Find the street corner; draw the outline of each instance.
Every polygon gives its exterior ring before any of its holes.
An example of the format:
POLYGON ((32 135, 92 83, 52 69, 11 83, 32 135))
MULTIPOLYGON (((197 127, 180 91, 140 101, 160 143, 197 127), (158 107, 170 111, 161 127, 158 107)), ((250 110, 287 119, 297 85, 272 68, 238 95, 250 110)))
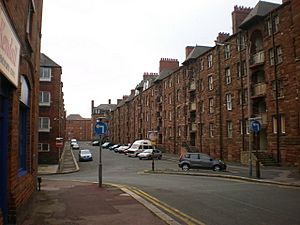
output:
POLYGON ((38 175, 47 175, 59 173, 58 172, 59 167, 58 164, 53 164, 55 165, 49 164, 39 164, 38 167, 38 175))

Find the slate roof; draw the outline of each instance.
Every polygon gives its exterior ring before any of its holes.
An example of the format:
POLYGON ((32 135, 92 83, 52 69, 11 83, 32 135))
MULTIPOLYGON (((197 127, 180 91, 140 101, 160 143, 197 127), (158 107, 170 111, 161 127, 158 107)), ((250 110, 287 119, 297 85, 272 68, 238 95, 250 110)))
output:
POLYGON ((117 105, 115 104, 101 104, 98 106, 94 108, 102 110, 106 111, 113 110, 115 109, 117 105))
POLYGON ((159 75, 154 81, 155 82, 162 80, 171 74, 174 70, 167 69, 162 71, 161 71, 159 75))
POLYGON ((197 58, 201 55, 203 54, 212 48, 213 47, 205 46, 197 46, 197 44, 187 57, 185 61, 181 64, 185 65, 190 61, 197 58))
POLYGON ((269 13, 275 9, 280 6, 280 4, 272 3, 271 2, 259 1, 257 4, 250 12, 240 25, 239 27, 242 29, 245 29, 250 26, 258 20, 264 17, 269 13))
POLYGON ((84 118, 79 114, 72 114, 68 115, 66 119, 69 120, 90 120, 90 118, 84 118))
POLYGON ((41 53, 40 56, 40 66, 45 67, 62 67, 59 65, 43 53, 41 53))

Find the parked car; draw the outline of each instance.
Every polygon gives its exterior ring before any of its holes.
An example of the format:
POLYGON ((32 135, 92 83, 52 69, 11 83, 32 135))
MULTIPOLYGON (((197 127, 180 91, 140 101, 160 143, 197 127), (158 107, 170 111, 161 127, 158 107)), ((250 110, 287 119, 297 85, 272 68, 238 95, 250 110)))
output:
POLYGON ((80 150, 78 154, 79 160, 80 161, 91 161, 93 160, 92 153, 89 151, 91 150, 85 149, 81 150, 80 150))
POLYGON ((72 147, 74 143, 77 143, 77 139, 71 139, 70 142, 70 146, 72 147))
POLYGON ((145 150, 141 153, 138 154, 138 157, 140 160, 145 159, 156 159, 154 158, 161 159, 162 157, 162 152, 160 150, 156 149, 147 149, 145 150))
POLYGON ((94 140, 92 143, 92 146, 99 146, 99 142, 100 143, 98 140, 94 140))
POLYGON ((178 165, 182 170, 187 171, 191 168, 209 168, 214 170, 215 171, 226 170, 226 165, 223 161, 214 159, 210 156, 208 154, 200 153, 186 153, 180 157, 178 165))
POLYGON ((147 149, 154 149, 154 147, 151 142, 150 140, 136 140, 132 145, 127 151, 127 155, 130 157, 137 157, 137 155, 147 149))
POLYGON ((102 148, 108 148, 113 145, 113 144, 109 142, 104 142, 106 143, 102 144, 102 148))
POLYGON ((114 150, 114 149, 119 147, 120 145, 121 144, 116 144, 111 146, 110 145, 109 150, 114 150))
POLYGON ((121 153, 125 153, 125 149, 126 150, 130 147, 130 143, 129 145, 122 145, 114 149, 115 152, 121 153))
POLYGON ((72 144, 72 148, 73 150, 78 149, 76 150, 80 149, 80 147, 78 143, 77 142, 72 144))

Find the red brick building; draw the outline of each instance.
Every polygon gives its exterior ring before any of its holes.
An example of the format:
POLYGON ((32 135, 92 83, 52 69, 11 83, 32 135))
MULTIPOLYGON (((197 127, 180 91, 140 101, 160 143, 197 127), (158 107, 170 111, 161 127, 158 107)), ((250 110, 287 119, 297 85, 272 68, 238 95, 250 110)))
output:
POLYGON ((63 84, 61 80, 62 68, 45 54, 41 54, 40 70, 39 83, 40 81, 39 100, 39 141, 38 145, 39 153, 39 164, 58 164, 60 156, 62 152, 62 147, 56 146, 56 142, 65 140, 65 129, 66 127, 64 103, 63 84))
POLYGON ((17 224, 20 220, 20 216, 24 208, 26 208, 28 201, 36 189, 37 159, 38 133, 36 122, 38 119, 39 77, 41 30, 42 6, 43 0, 36 0, 12 1, 1 0, 0 3, 0 135, 0 224, 17 224))
POLYGON ((291 0, 279 4, 260 2, 253 8, 235 6, 232 13, 233 29, 233 34, 219 32, 215 46, 187 46, 186 51, 186 59, 181 66, 175 65, 167 73, 163 66, 174 64, 174 60, 164 59, 160 61, 160 74, 154 81, 149 83, 145 77, 135 90, 131 91, 129 97, 118 104, 112 115, 110 138, 117 143, 132 142, 136 139, 146 138, 148 130, 157 132, 157 146, 167 152, 180 153, 182 144, 187 144, 190 151, 205 152, 228 161, 234 161, 246 163, 257 158, 267 165, 271 163, 297 165, 300 157, 300 105, 299 101, 300 75, 300 6, 299 1, 291 0), (251 131, 253 121, 260 123, 260 129, 258 133, 251 131))
POLYGON ((80 141, 88 141, 92 140, 92 122, 91 118, 84 118, 82 117, 78 114, 71 114, 67 116, 66 121, 66 140, 70 140, 70 139, 74 138, 80 141))

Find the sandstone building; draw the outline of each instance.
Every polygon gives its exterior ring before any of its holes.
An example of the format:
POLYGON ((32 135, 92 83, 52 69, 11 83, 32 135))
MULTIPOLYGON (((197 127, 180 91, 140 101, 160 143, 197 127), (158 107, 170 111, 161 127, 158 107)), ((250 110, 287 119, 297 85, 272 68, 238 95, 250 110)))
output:
POLYGON ((187 145, 190 151, 206 152, 215 157, 230 161, 249 163, 249 159, 258 159, 266 165, 270 163, 295 165, 299 163, 300 151, 300 106, 299 99, 300 77, 300 1, 288 0, 280 4, 271 3, 262 1, 252 8, 235 6, 232 14, 233 30, 231 34, 219 32, 214 46, 187 46, 186 51, 186 58, 181 66, 173 59, 161 59, 160 64, 160 70, 158 75, 152 74, 151 78, 145 74, 140 84, 126 97, 121 100, 111 114, 110 127, 110 139, 116 143, 127 143, 142 138, 147 138, 149 132, 155 132, 157 147, 165 151, 180 154, 182 144, 187 145), (252 131, 253 123, 259 123, 259 132, 252 131))

